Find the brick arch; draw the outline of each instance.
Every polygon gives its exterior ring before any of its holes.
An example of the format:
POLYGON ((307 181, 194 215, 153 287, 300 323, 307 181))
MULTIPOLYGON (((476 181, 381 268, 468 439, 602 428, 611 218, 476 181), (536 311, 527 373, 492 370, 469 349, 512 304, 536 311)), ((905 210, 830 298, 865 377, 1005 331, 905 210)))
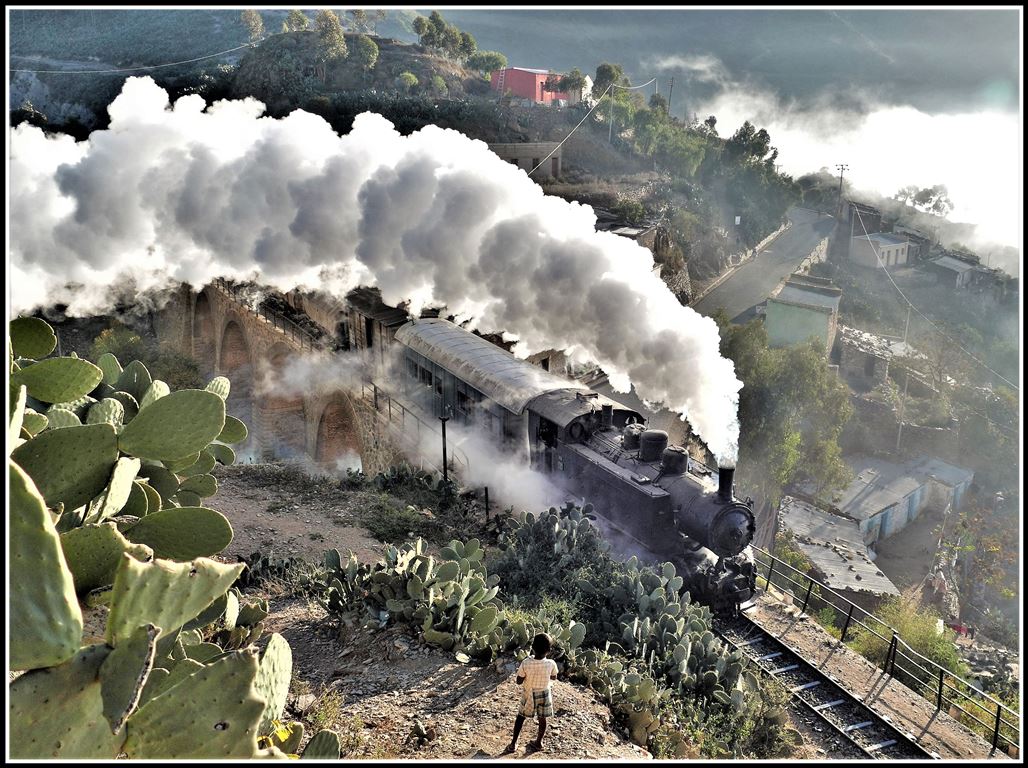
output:
POLYGON ((306 429, 304 400, 302 392, 293 392, 286 388, 285 376, 290 365, 295 365, 297 353, 284 343, 277 343, 269 350, 265 359, 261 363, 259 374, 260 378, 258 408, 260 414, 262 455, 268 459, 301 458, 306 452, 305 437, 306 429))
POLYGON ((353 466, 352 457, 361 457, 361 450, 357 419, 352 405, 345 396, 339 395, 329 400, 320 414, 316 434, 314 456, 317 463, 328 468, 336 469, 336 461, 345 460, 349 466, 353 466))
POLYGON ((219 373, 229 378, 231 383, 230 393, 226 403, 226 412, 246 423, 249 434, 247 441, 239 447, 239 453, 251 453, 255 445, 255 424, 253 403, 254 379, 254 369, 249 343, 244 332, 242 323, 230 317, 225 324, 221 336, 219 373))
POLYGON ((199 366, 201 374, 208 377, 214 373, 216 361, 216 337, 213 305, 206 291, 201 291, 197 296, 194 306, 192 330, 192 353, 199 366))

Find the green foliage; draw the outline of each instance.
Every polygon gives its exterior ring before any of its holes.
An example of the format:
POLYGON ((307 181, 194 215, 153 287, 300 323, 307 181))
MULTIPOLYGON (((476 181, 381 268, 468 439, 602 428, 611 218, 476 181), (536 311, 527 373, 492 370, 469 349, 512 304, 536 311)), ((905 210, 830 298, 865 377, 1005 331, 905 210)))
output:
POLYGON ((369 71, 374 68, 378 60, 379 54, 379 50, 378 46, 371 38, 363 34, 358 36, 355 42, 355 56, 358 63, 364 71, 369 71))
MULTIPOLYGON (((11 724, 22 733, 13 754, 21 758, 114 759, 123 753, 132 758, 247 758, 283 754, 273 746, 258 748, 256 731, 267 709, 277 718, 288 683, 288 645, 274 637, 259 667, 255 651, 243 647, 260 636, 267 603, 242 604, 229 588, 246 566, 223 564, 196 554, 217 554, 231 539, 231 525, 215 510, 180 505, 189 493, 216 490, 208 474, 217 452, 206 447, 224 428, 224 399, 214 392, 196 389, 171 392, 137 360, 123 368, 109 352, 89 384, 65 385, 75 376, 58 376, 47 396, 69 398, 47 413, 98 422, 61 427, 43 417, 26 421, 26 387, 10 387, 9 428, 32 422, 35 433, 27 432, 10 456, 11 668, 26 671, 11 686, 11 724), (82 647, 84 617, 76 596, 108 606, 104 644, 82 647), (136 478, 138 474, 159 486, 165 496, 136 478), (142 410, 129 410, 137 395, 144 401, 142 410), (84 392, 111 393, 99 402, 84 392), (180 477, 166 467, 197 472, 180 477), (178 563, 164 556, 194 560, 178 563)), ((86 362, 70 357, 45 361, 76 365, 86 362)), ((23 372, 43 364, 27 360, 23 372)))
POLYGON ((310 19, 302 10, 294 8, 290 10, 284 23, 286 30, 290 32, 305 31, 310 28, 310 19))
POLYGON ((252 9, 242 10, 240 15, 240 19, 248 34, 251 41, 257 41, 264 37, 265 31, 263 20, 260 12, 252 9))
POLYGON ((440 75, 436 74, 432 76, 430 83, 430 88, 433 94, 440 96, 444 96, 448 93, 448 88, 444 79, 440 75))
POLYGON ((56 336, 48 323, 41 319, 32 317, 19 317, 10 322, 9 329, 11 348, 15 356, 24 358, 39 359, 47 357, 54 351, 57 341, 56 336))
POLYGON ((593 80, 592 95, 596 98, 602 97, 611 85, 627 85, 628 83, 623 71, 623 67, 619 64, 614 64, 603 62, 597 68, 593 80))
POLYGON ((327 9, 322 9, 317 12, 314 24, 317 35, 316 57, 321 67, 321 77, 323 82, 325 78, 325 63, 345 58, 349 53, 340 19, 334 11, 327 9))
POLYGON ((508 65, 508 61, 505 55, 496 51, 492 51, 478 50, 465 61, 465 66, 469 69, 479 72, 488 77, 494 71, 505 69, 508 65))
POLYGON ((460 61, 464 61, 476 53, 477 44, 471 33, 463 32, 453 25, 447 23, 438 11, 433 11, 427 19, 421 15, 414 19, 413 26, 415 32, 419 37, 419 44, 433 50, 438 53, 460 61))
POLYGON ((404 92, 408 92, 418 85, 418 80, 416 76, 406 70, 397 77, 397 87, 404 92))
POLYGON ((643 205, 639 202, 630 198, 621 197, 612 209, 612 211, 630 223, 634 224, 641 222, 645 215, 645 210, 643 205))
POLYGON ((188 356, 143 340, 139 335, 122 325, 116 325, 105 330, 93 341, 88 354, 89 358, 96 361, 104 372, 104 382, 113 385, 117 382, 113 366, 119 360, 138 360, 151 372, 153 377, 165 381, 172 390, 203 386, 203 381, 196 363, 188 356), (114 357, 114 362, 106 354, 114 357))

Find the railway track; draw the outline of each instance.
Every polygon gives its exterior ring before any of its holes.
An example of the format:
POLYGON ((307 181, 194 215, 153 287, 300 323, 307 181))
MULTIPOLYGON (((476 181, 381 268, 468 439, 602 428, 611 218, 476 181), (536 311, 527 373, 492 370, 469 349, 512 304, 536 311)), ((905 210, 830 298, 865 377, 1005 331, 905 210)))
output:
POLYGON ((767 632, 749 618, 741 616, 721 621, 714 628, 726 643, 742 651, 762 673, 782 683, 791 692, 794 711, 815 729, 835 737, 830 756, 834 759, 863 759, 930 760, 938 757, 917 743, 912 734, 906 733, 869 707, 840 684, 808 662, 784 643, 767 632))

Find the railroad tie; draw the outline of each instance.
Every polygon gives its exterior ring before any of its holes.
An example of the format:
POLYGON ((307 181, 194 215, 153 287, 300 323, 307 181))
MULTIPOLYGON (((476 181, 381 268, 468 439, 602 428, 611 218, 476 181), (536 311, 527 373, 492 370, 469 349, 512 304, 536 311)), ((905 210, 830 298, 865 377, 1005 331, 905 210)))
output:
POLYGON ((821 685, 821 681, 813 681, 807 683, 795 686, 790 689, 790 693, 797 693, 797 692, 813 688, 821 685))
POLYGON ((862 722, 846 726, 842 729, 846 732, 857 730, 873 725, 873 721, 865 721, 862 722))
POLYGON ((775 675, 794 670, 799 668, 799 664, 792 664, 786 666, 771 670, 770 669, 770 674, 775 675))
POLYGON ((758 661, 762 661, 767 660, 781 656, 784 652, 778 651, 779 652, 774 652, 760 656, 755 659, 758 661))
POLYGON ((892 739, 866 747, 868 752, 873 752, 896 744, 898 740, 892 739))
POLYGON ((813 709, 817 711, 830 708, 845 703, 845 699, 838 699, 827 703, 814 706, 813 709))
POLYGON ((743 647, 753 645, 764 641, 766 639, 763 637, 758 637, 748 640, 737 643, 738 647, 743 647))

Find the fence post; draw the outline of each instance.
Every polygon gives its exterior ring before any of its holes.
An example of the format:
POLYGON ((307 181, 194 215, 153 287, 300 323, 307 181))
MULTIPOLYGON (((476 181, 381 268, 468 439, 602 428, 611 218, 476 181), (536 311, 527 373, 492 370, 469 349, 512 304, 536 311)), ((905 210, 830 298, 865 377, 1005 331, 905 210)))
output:
POLYGON ((801 611, 801 613, 805 613, 808 605, 809 599, 811 595, 813 584, 813 580, 808 578, 808 588, 806 593, 801 611))
POLYGON ((768 590, 770 590, 771 584, 771 577, 773 573, 774 565, 775 560, 773 556, 771 556, 770 562, 767 579, 768 585, 768 590))
POLYGON ((894 674, 898 644, 897 634, 894 630, 890 642, 890 647, 884 671, 891 676, 894 674))
POLYGON ((1000 730, 1002 709, 1002 705, 997 702, 997 712, 993 738, 992 743, 993 749, 997 748, 1000 730))
POLYGON ((845 622, 841 633, 840 642, 844 642, 849 625, 851 621, 854 608, 855 607, 853 603, 850 603, 850 608, 845 622))
POLYGON ((489 520, 489 493, 488 486, 484 486, 484 490, 485 504, 485 508, 486 522, 490 521, 489 520))
POLYGON ((940 666, 939 682, 937 698, 937 710, 941 710, 943 694, 943 690, 944 678, 945 670, 940 666))
POLYGON ((373 384, 373 397, 374 401, 373 404, 376 411, 380 410, 379 409, 378 394, 377 384, 373 384))

